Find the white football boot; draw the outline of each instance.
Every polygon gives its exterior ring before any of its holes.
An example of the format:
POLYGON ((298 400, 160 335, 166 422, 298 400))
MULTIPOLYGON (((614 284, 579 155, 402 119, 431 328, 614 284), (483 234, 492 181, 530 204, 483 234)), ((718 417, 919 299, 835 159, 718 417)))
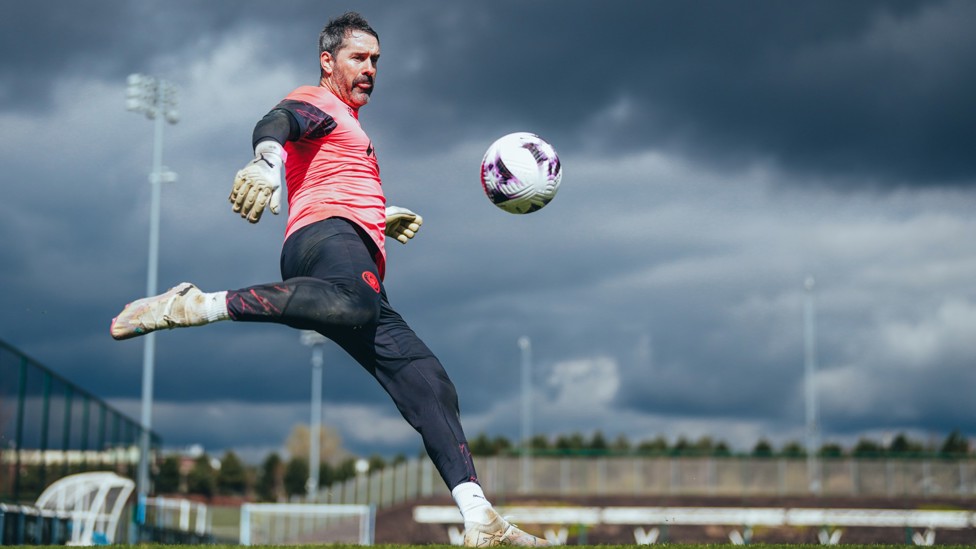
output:
POLYGON ((110 331, 113 339, 122 340, 140 336, 157 330, 202 325, 209 322, 205 313, 205 296, 194 284, 184 282, 159 295, 140 299, 128 304, 118 316, 112 320, 110 331))
POLYGON ((487 524, 480 524, 467 528, 464 534, 464 546, 469 547, 521 546, 546 546, 551 545, 545 539, 539 538, 525 532, 508 522, 493 509, 486 510, 492 520, 487 524))

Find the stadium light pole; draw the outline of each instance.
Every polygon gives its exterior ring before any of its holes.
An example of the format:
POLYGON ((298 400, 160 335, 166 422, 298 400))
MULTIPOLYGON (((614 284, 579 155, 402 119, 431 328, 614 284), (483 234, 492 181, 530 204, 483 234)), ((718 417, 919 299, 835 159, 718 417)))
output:
POLYGON ((521 452, 521 461, 522 491, 526 493, 530 492, 532 488, 531 469, 531 438, 532 434, 531 401, 531 341, 527 336, 523 336, 518 339, 518 344, 521 350, 521 376, 522 394, 521 413, 522 417, 521 434, 522 441, 521 452))
MULTIPOLYGON (((139 74, 130 74, 127 79, 126 110, 141 113, 154 122, 154 142, 152 164, 149 180, 151 187, 149 245, 147 277, 147 297, 157 294, 157 282, 161 186, 162 182, 174 182, 177 175, 162 166, 163 130, 165 123, 176 124, 179 119, 177 107, 177 87, 167 81, 139 74)), ((146 499, 149 489, 149 460, 155 349, 155 333, 149 333, 144 339, 141 422, 142 426, 137 483, 137 523, 145 523, 145 511, 146 499)))
POLYGON ((816 362, 814 292, 815 282, 813 276, 809 276, 804 280, 805 297, 804 301, 805 379, 806 425, 807 451, 807 464, 809 487, 811 493, 819 494, 821 490, 821 483, 817 455, 819 443, 819 431, 817 393, 815 384, 816 362))
POLYGON ((320 471, 320 438, 322 407, 322 389, 323 345, 327 341, 325 337, 315 331, 307 330, 301 333, 301 344, 312 347, 312 373, 310 433, 309 477, 306 484, 307 500, 312 503, 317 499, 320 471))

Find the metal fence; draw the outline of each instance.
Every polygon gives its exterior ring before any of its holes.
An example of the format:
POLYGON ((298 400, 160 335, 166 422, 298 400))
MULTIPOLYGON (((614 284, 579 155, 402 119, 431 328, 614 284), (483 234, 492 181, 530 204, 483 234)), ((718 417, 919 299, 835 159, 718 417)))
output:
MULTIPOLYGON (((0 500, 11 502, 32 502, 48 484, 68 474, 97 470, 111 470, 130 478, 135 476, 139 457, 139 443, 142 427, 138 422, 124 415, 97 397, 62 377, 5 342, 0 341, 0 500)), ((156 433, 151 433, 151 443, 154 453, 162 442, 156 433)))
POLYGON ((485 471, 483 483, 492 493, 505 494, 532 492, 569 495, 695 495, 722 496, 806 496, 812 493, 828 496, 971 496, 976 494, 976 459, 903 459, 823 458, 817 460, 815 472, 820 481, 820 489, 813 489, 806 458, 708 457, 626 457, 548 458, 532 459, 529 479, 523 479, 518 468, 518 458, 487 458, 481 468, 485 471))
MULTIPOLYGON (((523 478, 523 463, 519 457, 476 457, 480 480, 490 498, 501 501, 505 496, 530 494, 553 496, 644 496, 653 497, 680 495, 746 497, 750 496, 951 497, 970 498, 976 495, 976 459, 908 458, 867 459, 850 457, 818 459, 814 470, 821 483, 818 491, 812 491, 806 458, 710 457, 536 457, 528 464, 528 478, 523 478)), ((447 494, 446 488, 427 458, 413 460, 334 484, 318 493, 317 502, 343 504, 371 504, 383 507, 422 497, 447 494)))
POLYGON ((49 511, 44 511, 31 506, 9 505, 0 503, 0 545, 65 545, 69 541, 71 524, 69 519, 49 511))

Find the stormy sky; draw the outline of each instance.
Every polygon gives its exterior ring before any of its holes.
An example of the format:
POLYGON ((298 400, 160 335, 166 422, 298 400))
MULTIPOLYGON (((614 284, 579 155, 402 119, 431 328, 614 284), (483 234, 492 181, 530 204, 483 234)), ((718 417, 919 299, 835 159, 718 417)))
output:
MULTIPOLYGON (((844 443, 905 432, 924 439, 976 434, 976 215, 976 32, 976 5, 970 2, 582 1, 405 2, 103 1, 7 2, 0 25, 0 159, 5 197, 0 202, 0 338, 136 418, 139 414, 143 341, 113 342, 108 323, 124 304, 145 294, 153 123, 125 109, 125 76, 138 71, 178 84, 181 120, 165 128, 164 164, 180 178, 162 189, 159 291, 186 280, 209 292, 276 280, 285 214, 250 225, 231 212, 227 200, 234 173, 250 159, 253 124, 293 88, 318 82, 317 37, 326 20, 351 8, 363 13, 380 35, 382 54, 374 93, 360 118, 377 151, 388 202, 422 213, 424 228, 408 246, 390 243, 386 284, 392 303, 440 358, 457 385, 468 435, 520 437, 520 336, 532 339, 533 430, 551 435, 600 431, 609 438, 712 437, 746 450, 762 437, 776 444, 804 439, 804 279, 815 279, 817 381, 823 438, 844 443), (565 170, 559 196, 542 211, 520 217, 498 210, 483 196, 477 173, 489 143, 514 130, 535 132, 554 144, 565 170)), ((286 326, 225 323, 160 333, 157 342, 153 427, 171 448, 198 443, 214 454, 230 448, 252 457, 280 448, 294 424, 309 422, 310 350, 286 326)), ((325 349, 324 417, 353 452, 415 455, 422 447, 380 387, 331 343, 325 349)))

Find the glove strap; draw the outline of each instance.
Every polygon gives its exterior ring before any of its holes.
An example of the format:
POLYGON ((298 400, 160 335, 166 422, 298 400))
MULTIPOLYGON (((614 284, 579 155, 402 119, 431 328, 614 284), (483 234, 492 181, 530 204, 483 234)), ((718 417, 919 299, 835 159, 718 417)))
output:
POLYGON ((272 169, 279 169, 283 160, 286 156, 284 149, 278 142, 271 139, 267 139, 258 143, 255 147, 255 161, 263 161, 272 169))

